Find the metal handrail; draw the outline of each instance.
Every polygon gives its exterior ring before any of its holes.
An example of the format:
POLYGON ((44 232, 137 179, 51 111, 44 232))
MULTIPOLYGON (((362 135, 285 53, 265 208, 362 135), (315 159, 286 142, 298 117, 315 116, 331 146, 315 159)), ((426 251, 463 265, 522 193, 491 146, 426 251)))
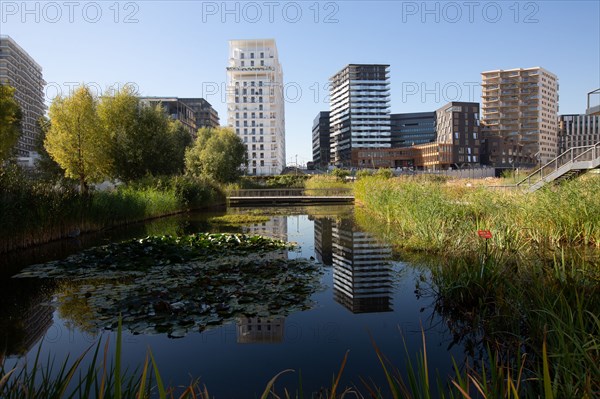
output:
POLYGON ((587 160, 594 160, 600 157, 600 142, 593 145, 573 147, 556 157, 527 176, 515 185, 519 186, 526 182, 529 186, 541 180, 562 167, 568 164, 571 164, 577 161, 581 161, 584 156, 591 154, 591 159, 584 159, 587 160), (539 174, 539 178, 532 183, 531 181, 533 177, 538 177, 539 174), (544 174, 548 169, 548 173, 544 174))

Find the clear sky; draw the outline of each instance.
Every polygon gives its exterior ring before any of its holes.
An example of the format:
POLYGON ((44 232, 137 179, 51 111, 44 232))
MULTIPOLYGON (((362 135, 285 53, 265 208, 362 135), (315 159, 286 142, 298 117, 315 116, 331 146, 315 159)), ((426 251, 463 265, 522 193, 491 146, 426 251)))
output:
POLYGON ((444 2, 402 1, 272 1, 238 2, 206 1, 81 1, 29 2, 0 0, 0 33, 10 35, 41 65, 47 82, 46 95, 49 100, 59 92, 66 94, 76 82, 85 82, 103 90, 109 86, 134 82, 143 96, 205 97, 218 110, 223 125, 227 122, 223 88, 225 81, 229 39, 275 38, 283 67, 286 99, 287 162, 305 162, 311 159, 311 130, 313 119, 320 110, 328 110, 327 79, 348 63, 387 63, 391 65, 391 112, 433 111, 448 101, 480 101, 480 72, 489 70, 541 66, 559 76, 560 113, 584 113, 586 105, 586 93, 600 87, 600 1, 466 1, 444 2))

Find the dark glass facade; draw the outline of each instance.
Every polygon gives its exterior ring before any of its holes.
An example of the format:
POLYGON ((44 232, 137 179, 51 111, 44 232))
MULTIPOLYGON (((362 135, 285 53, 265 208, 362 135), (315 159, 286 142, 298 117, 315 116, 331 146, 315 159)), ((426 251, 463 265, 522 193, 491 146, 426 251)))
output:
POLYGON ((316 117, 313 122, 312 133, 312 139, 313 161, 316 167, 327 167, 330 161, 330 113, 327 111, 321 111, 316 117))
POLYGON ((415 145, 435 142, 436 136, 436 112, 420 112, 418 113, 399 113, 390 115, 391 123, 391 138, 392 148, 408 147, 415 145))

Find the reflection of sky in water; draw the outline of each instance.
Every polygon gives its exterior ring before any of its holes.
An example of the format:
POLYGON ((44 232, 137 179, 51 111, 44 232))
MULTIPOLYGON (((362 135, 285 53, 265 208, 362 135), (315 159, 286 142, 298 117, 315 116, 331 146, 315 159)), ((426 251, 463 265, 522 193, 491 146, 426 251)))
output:
MULTIPOLYGON (((307 393, 330 385, 332 375, 337 372, 346 351, 350 351, 342 383, 360 385, 359 376, 373 378, 382 387, 385 383, 370 340, 370 335, 384 353, 402 370, 405 365, 403 336, 411 353, 416 353, 421 347, 421 322, 425 329, 431 370, 438 368, 443 377, 451 372, 451 360, 446 349, 450 341, 438 318, 431 320, 431 299, 416 299, 414 292, 417 273, 402 263, 389 261, 390 248, 361 231, 347 218, 303 215, 280 215, 272 217, 270 221, 243 228, 244 232, 265 234, 298 243, 300 249, 286 253, 289 258, 315 258, 323 262, 322 290, 313 295, 314 308, 284 317, 268 318, 240 318, 234 322, 202 332, 190 333, 184 338, 175 340, 162 335, 133 335, 127 332, 123 334, 125 363, 135 369, 142 361, 149 345, 158 361, 164 381, 174 384, 186 384, 192 375, 208 386, 210 394, 221 398, 246 396, 262 392, 268 380, 284 369, 302 370, 303 390, 307 393)), ((15 323, 21 323, 17 333, 26 335, 21 350, 29 347, 29 358, 34 357, 38 346, 42 342, 41 358, 45 360, 50 352, 60 361, 69 353, 77 356, 95 342, 96 338, 68 328, 55 311, 52 318, 42 316, 51 312, 47 306, 37 317, 32 309, 41 309, 36 305, 49 299, 41 295, 22 303, 21 307, 31 309, 21 320, 16 312, 10 315, 15 323)), ((297 373, 282 376, 277 386, 295 389, 298 379, 297 373)), ((206 227, 205 222, 191 218, 186 221, 182 229, 189 233, 206 227)), ((115 332, 104 332, 101 337, 115 341, 115 332)), ((459 347, 450 351, 457 359, 461 359, 459 347)), ((15 361, 14 356, 6 363, 9 368, 15 361)))

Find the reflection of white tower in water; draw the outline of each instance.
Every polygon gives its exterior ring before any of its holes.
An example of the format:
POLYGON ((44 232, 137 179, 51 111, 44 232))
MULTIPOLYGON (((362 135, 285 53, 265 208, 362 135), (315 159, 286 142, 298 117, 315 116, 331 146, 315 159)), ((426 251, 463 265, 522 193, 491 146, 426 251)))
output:
POLYGON ((392 269, 391 262, 391 247, 377 241, 373 235, 355 230, 351 220, 343 220, 339 222, 334 222, 332 228, 332 249, 333 271, 334 299, 354 313, 386 312, 392 310, 391 305, 392 279, 391 274, 392 269))
POLYGON ((260 223, 255 223, 249 226, 244 226, 242 230, 245 234, 256 235, 260 235, 283 240, 287 241, 288 234, 287 225, 287 216, 272 216, 269 221, 260 223))
POLYGON ((283 342, 284 334, 284 328, 285 318, 283 317, 266 318, 254 317, 250 318, 244 317, 237 318, 237 342, 242 344, 247 343, 279 343, 283 342))

